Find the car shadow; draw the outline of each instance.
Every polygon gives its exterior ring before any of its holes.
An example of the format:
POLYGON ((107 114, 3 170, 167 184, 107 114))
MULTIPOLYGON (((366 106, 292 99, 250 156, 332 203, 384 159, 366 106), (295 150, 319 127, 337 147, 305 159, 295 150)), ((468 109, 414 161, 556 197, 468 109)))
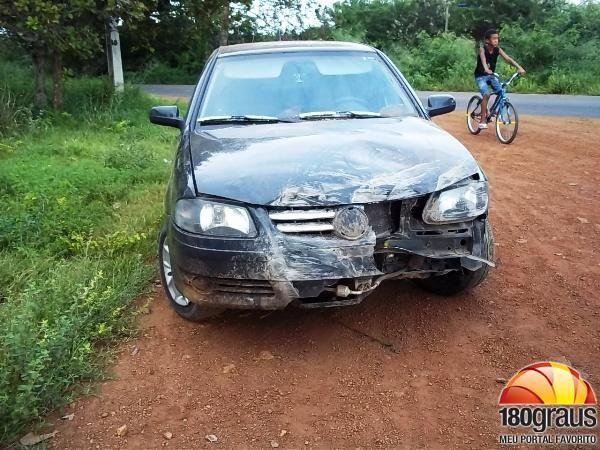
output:
POLYGON ((451 297, 444 297, 426 292, 407 280, 387 281, 360 304, 346 307, 315 309, 302 309, 291 307, 281 311, 228 311, 218 318, 211 320, 212 333, 218 333, 222 342, 241 343, 250 351, 259 351, 264 348, 278 348, 283 351, 293 351, 299 349, 322 348, 328 344, 337 345, 341 335, 349 341, 362 340, 382 349, 397 353, 401 353, 407 342, 421 339, 430 343, 435 340, 453 339, 449 334, 459 332, 466 317, 480 315, 485 307, 481 289, 477 289, 451 297))

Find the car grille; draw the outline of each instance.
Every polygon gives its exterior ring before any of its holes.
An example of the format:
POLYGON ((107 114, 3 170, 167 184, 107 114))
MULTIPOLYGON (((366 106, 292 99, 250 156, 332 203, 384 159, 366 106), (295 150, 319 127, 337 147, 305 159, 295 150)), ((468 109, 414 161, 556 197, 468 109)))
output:
POLYGON ((330 233, 334 230, 333 223, 333 219, 337 213, 337 209, 327 208, 321 209, 311 209, 303 210, 299 209, 273 210, 269 211, 269 217, 277 229, 284 233, 330 233))
MULTIPOLYGON (((269 211, 269 216, 274 225, 280 232, 287 233, 331 234, 334 229, 333 220, 336 214, 342 207, 328 208, 298 209, 274 209, 269 211)), ((370 225, 378 237, 387 234, 398 228, 401 201, 396 201, 392 202, 383 202, 371 204, 359 205, 354 205, 363 208, 369 220, 370 225)))

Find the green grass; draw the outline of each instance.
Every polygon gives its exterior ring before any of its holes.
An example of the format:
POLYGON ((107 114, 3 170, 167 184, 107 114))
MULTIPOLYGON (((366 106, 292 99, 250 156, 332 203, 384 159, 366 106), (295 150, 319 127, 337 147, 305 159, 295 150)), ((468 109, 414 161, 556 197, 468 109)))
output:
MULTIPOLYGON (((66 113, 25 114, 30 120, 3 129, 0 138, 0 329, 0 442, 8 443, 19 437, 48 413, 76 396, 88 381, 101 379, 112 342, 133 332, 136 311, 131 301, 146 290, 155 275, 156 238, 161 219, 164 190, 172 163, 177 136, 176 130, 151 125, 146 117, 153 100, 134 89, 128 89, 122 97, 111 97, 103 80, 69 80, 65 97, 66 113)), ((28 105, 16 105, 17 109, 29 111, 28 105)))

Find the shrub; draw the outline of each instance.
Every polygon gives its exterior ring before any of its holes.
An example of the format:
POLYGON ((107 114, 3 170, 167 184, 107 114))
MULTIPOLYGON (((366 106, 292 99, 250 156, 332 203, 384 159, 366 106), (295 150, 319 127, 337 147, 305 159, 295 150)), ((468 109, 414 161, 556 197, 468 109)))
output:
MULTIPOLYGON (((511 91, 565 94, 585 94, 596 95, 600 90, 600 66, 597 62, 597 49, 600 44, 600 39, 594 37, 583 41, 576 28, 557 19, 544 24, 525 29, 518 24, 508 24, 503 26, 501 31, 502 47, 526 68, 528 75, 511 86, 511 91)), ((386 43, 383 48, 409 81, 416 89, 431 90, 474 91, 473 73, 476 59, 476 43, 471 39, 449 33, 433 35, 421 31, 411 44, 394 41, 386 43)), ((515 70, 500 58, 496 70, 503 76, 507 77, 515 70)), ((332 37, 348 38, 347 32, 343 29, 335 29, 332 37)))
POLYGON ((473 42, 463 37, 458 37, 451 33, 442 34, 432 37, 422 32, 418 37, 416 47, 407 48, 397 44, 391 46, 387 51, 390 56, 410 82, 416 89, 431 90, 467 90, 472 89, 473 79, 473 70, 475 58, 475 46, 473 42))
MULTIPOLYGON (((15 120, 17 107, 30 112, 27 97, 14 94, 29 82, 10 78, 6 90, 13 105, 10 128, 0 137, 0 362, 0 442, 9 443, 43 415, 68 401, 89 381, 101 377, 103 364, 110 351, 107 343, 132 331, 134 311, 132 300, 146 289, 154 273, 155 240, 160 222, 164 187, 177 136, 176 131, 150 125, 146 115, 154 100, 128 85, 123 94, 115 96, 104 78, 69 78, 65 87, 65 111, 25 115, 30 121, 15 120)), ((0 70, 7 65, 0 61, 0 70)))
POLYGON ((141 291, 151 278, 153 270, 136 255, 125 255, 109 261, 86 257, 63 261, 56 261, 50 270, 35 274, 26 288, 0 306, 0 321, 2 328, 0 335, 0 427, 0 442, 5 441, 21 431, 32 418, 43 416, 72 397, 78 390, 73 388, 83 380, 98 378, 102 372, 102 360, 97 354, 108 354, 98 346, 133 331, 128 310, 131 299, 141 291))

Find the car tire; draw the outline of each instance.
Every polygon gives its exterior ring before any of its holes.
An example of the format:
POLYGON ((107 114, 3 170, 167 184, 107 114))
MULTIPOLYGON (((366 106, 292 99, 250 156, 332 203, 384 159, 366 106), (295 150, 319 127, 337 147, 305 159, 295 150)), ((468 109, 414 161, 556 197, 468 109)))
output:
POLYGON ((164 259, 169 257, 168 244, 166 242, 166 231, 164 227, 160 232, 158 242, 159 270, 162 286, 171 306, 180 316, 189 321, 200 322, 218 315, 225 309, 205 307, 187 300, 177 289, 171 279, 171 286, 169 286, 168 278, 172 277, 171 272, 167 272, 171 264, 170 257, 167 266, 164 259))
MULTIPOLYGON (((463 269, 438 276, 432 276, 428 278, 415 280, 416 283, 422 288, 433 293, 444 296, 451 296, 472 288, 478 285, 488 276, 490 269, 489 264, 483 264, 482 267, 474 271, 463 269)), ((494 261, 494 241, 492 229, 490 223, 486 222, 485 232, 483 239, 483 258, 490 261, 494 261)))

